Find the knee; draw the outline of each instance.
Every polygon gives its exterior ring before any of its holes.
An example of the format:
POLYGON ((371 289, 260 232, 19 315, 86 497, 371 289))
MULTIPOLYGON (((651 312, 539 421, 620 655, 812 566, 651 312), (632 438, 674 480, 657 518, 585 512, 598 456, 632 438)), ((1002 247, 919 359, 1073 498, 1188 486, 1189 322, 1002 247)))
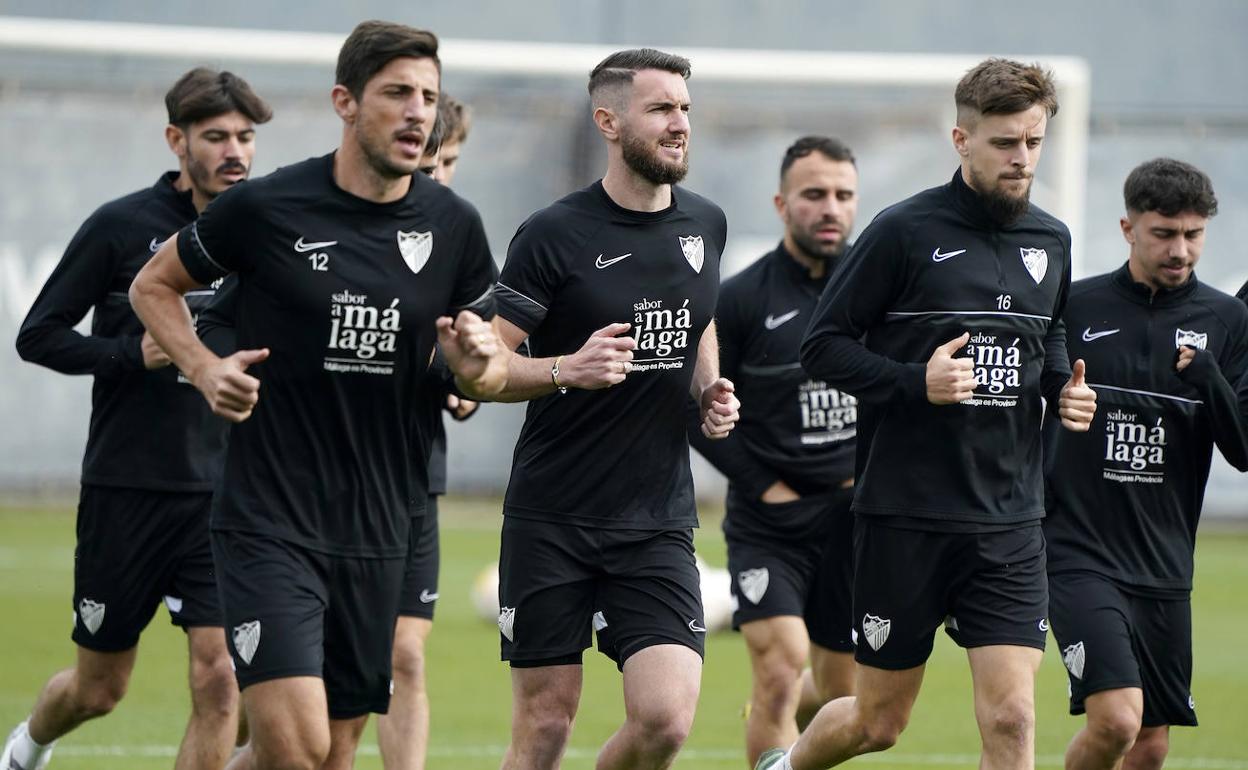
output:
POLYGON ((330 742, 328 736, 323 736, 318 739, 302 741, 281 741, 273 745, 265 746, 253 741, 251 749, 257 767, 262 767, 268 770, 320 770, 328 758, 330 751, 330 742))
POLYGON ((392 656, 393 675, 395 680, 417 684, 424 684, 425 654, 423 639, 412 635, 401 640, 396 639, 392 656))
POLYGON ((1021 747, 1027 746, 1034 732, 1035 723, 1034 705, 1030 698, 1011 698, 991 706, 983 730, 997 740, 1021 747))
POLYGON ((1128 762, 1123 765, 1131 770, 1160 770, 1163 766, 1169 750, 1168 735, 1165 728, 1154 730, 1144 730, 1140 732, 1137 739, 1128 756, 1128 762))
POLYGON ((753 707, 775 715, 791 712, 799 700, 801 691, 801 668, 782 661, 778 661, 755 670, 755 702, 753 707))
POLYGON ((237 711, 239 699, 239 691, 234 672, 227 654, 217 658, 192 662, 190 682, 193 707, 198 714, 212 713, 221 718, 231 718, 237 711))
POLYGON ((571 715, 560 710, 551 710, 528 714, 520 726, 528 742, 540 747, 545 751, 557 751, 566 745, 570 737, 574 720, 571 715))
POLYGON ((76 690, 76 705, 82 719, 91 719, 106 715, 113 711, 124 697, 128 686, 128 677, 118 675, 100 679, 79 680, 76 690))
POLYGON ((638 715, 635 721, 638 733, 642 738, 648 754, 658 757, 668 757, 676 754, 688 738, 693 723, 693 708, 687 708, 680 704, 671 703, 638 715))
POLYGON ((908 724, 908 715, 892 711, 880 711, 872 714, 857 713, 857 719, 859 746, 859 753, 867 753, 887 750, 893 747, 908 724))
POLYGON ((1138 715, 1126 709, 1120 709, 1109 713, 1100 715, 1095 718, 1089 718, 1088 731, 1092 733, 1098 743, 1115 756, 1121 756, 1131 749, 1140 733, 1141 723, 1138 715))

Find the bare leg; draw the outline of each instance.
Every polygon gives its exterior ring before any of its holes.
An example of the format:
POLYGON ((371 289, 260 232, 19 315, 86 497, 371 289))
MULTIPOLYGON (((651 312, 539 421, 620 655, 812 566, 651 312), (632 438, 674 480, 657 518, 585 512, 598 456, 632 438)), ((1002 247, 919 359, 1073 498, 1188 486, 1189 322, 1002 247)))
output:
POLYGON ((579 702, 582 682, 582 668, 579 664, 528 668, 512 668, 513 705, 511 739, 501 766, 505 770, 541 770, 558 767, 565 750, 579 702))
POLYGON ((700 689, 702 661, 697 652, 681 645, 664 644, 644 648, 626 659, 623 671, 626 718, 624 724, 605 744, 599 754, 596 766, 598 770, 659 770, 670 767, 687 737, 693 721, 700 689))
POLYGON ((77 660, 75 665, 52 676, 40 694, 32 711, 28 727, 31 739, 45 745, 68 733, 83 723, 111 712, 124 697, 137 655, 137 647, 120 652, 98 652, 77 646, 77 660))
POLYGON ((333 719, 329 720, 330 748, 329 755, 321 766, 321 770, 353 770, 355 756, 359 741, 367 720, 367 715, 349 719, 333 719))
POLYGON ((388 713, 378 718, 378 739, 383 766, 388 770, 424 770, 428 740, 430 708, 425 679, 425 642, 432 628, 432 620, 409 616, 399 616, 396 622, 393 650, 393 678, 394 686, 388 713))
POLYGON ((887 670, 856 664, 855 696, 847 696, 831 701, 822 708, 791 750, 790 761, 794 770, 811 770, 831 767, 861 754, 886 750, 894 745, 907 724, 922 683, 924 666, 899 671, 887 670))
POLYGON ((319 770, 329 756, 331 739, 324 685, 320 678, 303 676, 270 680, 246 687, 242 695, 250 733, 250 743, 229 762, 228 770, 319 770))
POLYGON ((968 653, 974 685, 975 711, 983 745, 980 765, 983 770, 1033 770, 1035 757, 1034 742, 1035 725, 1034 682, 1043 654, 1041 650, 1029 647, 1008 645, 992 645, 968 649, 968 653))
POLYGON ((740 628, 749 652, 752 672, 752 690, 745 735, 747 765, 752 767, 762 752, 771 747, 792 745, 797 739, 798 729, 795 717, 801 697, 801 674, 810 649, 804 620, 795 616, 777 616, 744 623, 740 628))
POLYGON ((1086 724, 1072 739, 1066 752, 1065 767, 1071 770, 1105 770, 1121 767, 1124 756, 1130 751, 1140 732, 1143 709, 1143 696, 1141 688, 1121 688, 1094 693, 1085 698, 1086 724))
POLYGON ((1169 747, 1169 725, 1142 728, 1131 750, 1127 753, 1123 766, 1124 770, 1160 770, 1163 766, 1169 747))
POLYGON ((223 628, 218 627, 194 627, 187 630, 189 657, 189 676, 192 710, 175 764, 175 770, 219 770, 224 767, 231 753, 238 730, 239 693, 226 644, 223 628))

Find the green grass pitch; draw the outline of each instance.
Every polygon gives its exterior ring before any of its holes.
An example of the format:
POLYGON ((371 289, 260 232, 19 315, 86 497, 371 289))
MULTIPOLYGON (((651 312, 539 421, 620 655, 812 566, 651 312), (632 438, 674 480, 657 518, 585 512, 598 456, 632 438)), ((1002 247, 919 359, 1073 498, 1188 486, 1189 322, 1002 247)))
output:
MULTIPOLYGON (((443 504, 441 597, 429 650, 429 683, 433 706, 430 768, 495 769, 507 740, 510 699, 508 670, 498 660, 497 630, 476 617, 468 600, 469 585, 482 566, 498 557, 498 502, 450 498, 443 504)), ((37 691, 50 674, 72 661, 73 649, 69 638, 74 522, 72 512, 0 510, 0 729, 4 734, 26 714, 37 691)), ((1205 534, 1199 541, 1194 602, 1195 696, 1202 727, 1174 729, 1169 768, 1248 769, 1248 534, 1205 534)), ((50 770, 144 770, 170 767, 186 719, 185 642, 162 608, 144 636, 130 692, 118 711, 75 732, 59 744, 50 770)), ((978 741, 970 699, 970 680, 964 654, 940 633, 911 725, 892 752, 857 759, 850 765, 892 768, 975 767, 978 741)), ((710 637, 696 726, 677 764, 678 768, 743 768, 741 711, 749 689, 747 659, 740 637, 727 631, 710 637)), ((594 651, 586 654, 585 688, 565 768, 592 768, 596 749, 623 719, 619 677, 612 664, 594 651)), ((1065 673, 1051 642, 1037 684, 1037 766, 1060 767, 1063 748, 1081 721, 1067 715, 1065 673)), ((713 565, 724 565, 724 545, 712 510, 697 538, 698 551, 713 565)), ((363 770, 381 767, 371 727, 362 745, 357 767, 363 770)))

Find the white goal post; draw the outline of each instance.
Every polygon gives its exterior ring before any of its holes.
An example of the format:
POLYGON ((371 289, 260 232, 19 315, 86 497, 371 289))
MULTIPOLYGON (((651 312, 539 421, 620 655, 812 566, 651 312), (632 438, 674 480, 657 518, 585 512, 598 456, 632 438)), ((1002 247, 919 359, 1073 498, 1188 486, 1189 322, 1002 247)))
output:
MULTIPOLYGON (((341 34, 49 19, 0 16, 0 50, 23 50, 70 54, 297 64, 333 65, 345 36, 341 34)), ((875 87, 946 87, 950 91, 962 75, 985 57, 974 55, 859 53, 678 47, 679 52, 696 63, 698 80, 783 85, 857 85, 875 87)), ((1075 275, 1080 275, 1083 234, 1090 108, 1090 70, 1084 58, 1065 56, 1044 56, 1039 59, 1056 74, 1061 105, 1060 130, 1054 132, 1045 176, 1056 195, 1053 213, 1069 226, 1075 245, 1075 275)), ((442 39, 441 58, 450 71, 487 75, 581 78, 617 46, 460 39, 442 39)), ((1038 57, 1019 56, 1023 61, 1038 57)))

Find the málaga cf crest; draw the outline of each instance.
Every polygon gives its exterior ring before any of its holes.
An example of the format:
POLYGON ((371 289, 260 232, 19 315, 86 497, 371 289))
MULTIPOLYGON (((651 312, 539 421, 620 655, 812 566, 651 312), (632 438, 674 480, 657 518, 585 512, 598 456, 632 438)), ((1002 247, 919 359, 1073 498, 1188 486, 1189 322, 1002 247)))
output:
POLYGON ((679 242, 686 259, 696 272, 700 273, 704 260, 704 248, 702 236, 678 236, 679 242))
POLYGON ((1043 280, 1047 272, 1048 264, 1048 259, 1046 249, 1028 248, 1020 248, 1021 258, 1026 269, 1036 283, 1040 284, 1043 280))
POLYGON ((397 238, 399 249, 405 263, 415 273, 419 273, 430 257, 433 243, 432 232, 409 232, 397 231, 397 238))
POLYGON ((1175 337, 1175 343, 1177 348, 1188 346, 1203 350, 1206 349, 1208 334, 1194 331, 1188 331, 1177 327, 1175 337))

